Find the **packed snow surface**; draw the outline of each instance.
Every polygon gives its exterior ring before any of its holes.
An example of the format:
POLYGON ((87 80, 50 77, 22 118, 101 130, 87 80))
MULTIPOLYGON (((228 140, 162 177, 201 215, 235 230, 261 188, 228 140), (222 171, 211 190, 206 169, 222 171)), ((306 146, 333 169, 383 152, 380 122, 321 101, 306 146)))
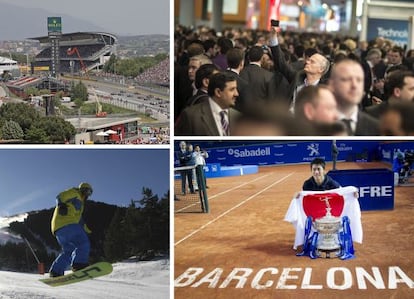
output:
POLYGON ((134 298, 157 299, 169 298, 169 291, 170 264, 169 259, 158 259, 160 260, 135 262, 125 262, 113 264, 113 272, 109 275, 69 285, 57 287, 51 287, 40 282, 39 279, 45 277, 42 275, 3 271, 0 271, 0 299, 7 299, 12 298, 49 299, 53 298, 58 299, 93 299, 100 298, 111 299, 134 298))

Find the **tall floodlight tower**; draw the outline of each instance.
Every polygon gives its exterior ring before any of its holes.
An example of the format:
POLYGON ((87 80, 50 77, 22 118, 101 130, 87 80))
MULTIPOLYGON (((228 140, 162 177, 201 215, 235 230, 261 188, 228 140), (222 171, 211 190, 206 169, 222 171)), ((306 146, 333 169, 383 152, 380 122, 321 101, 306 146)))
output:
POLYGON ((60 67, 59 68, 60 62, 60 52, 59 41, 62 35, 62 26, 61 17, 48 17, 48 36, 50 41, 51 49, 51 76, 55 78, 57 78, 57 74, 59 73, 60 67))

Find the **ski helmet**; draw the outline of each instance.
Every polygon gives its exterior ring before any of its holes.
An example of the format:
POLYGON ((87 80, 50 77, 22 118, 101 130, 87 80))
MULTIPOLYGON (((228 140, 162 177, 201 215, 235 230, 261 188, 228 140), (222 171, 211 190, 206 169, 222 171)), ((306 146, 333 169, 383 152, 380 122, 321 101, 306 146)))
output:
POLYGON ((79 188, 80 191, 87 196, 88 196, 92 195, 93 191, 93 190, 90 184, 85 182, 81 182, 83 183, 80 183, 79 188))

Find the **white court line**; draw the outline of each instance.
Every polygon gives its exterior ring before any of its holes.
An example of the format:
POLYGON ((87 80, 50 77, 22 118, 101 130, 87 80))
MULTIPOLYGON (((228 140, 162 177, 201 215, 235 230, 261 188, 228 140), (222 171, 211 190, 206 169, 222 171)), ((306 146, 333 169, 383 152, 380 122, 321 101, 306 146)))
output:
MULTIPOLYGON (((270 175, 271 174, 266 174, 255 179, 244 183, 227 190, 216 194, 211 196, 208 196, 208 200, 214 199, 214 198, 229 192, 239 188, 247 184, 253 183, 254 182, 258 180, 266 177, 270 175)), ((196 205, 194 203, 175 211, 177 213, 181 212, 190 208, 196 205)))
POLYGON ((257 196, 266 191, 275 185, 283 181, 295 173, 293 172, 273 183, 267 187, 249 197, 235 206, 226 211, 207 223, 203 225, 199 228, 175 243, 174 245, 176 246, 183 242, 184 241, 202 230, 219 219, 223 217, 235 209, 257 196))
POLYGON ((270 175, 271 174, 268 174, 261 176, 255 179, 241 184, 225 191, 218 193, 214 195, 208 197, 209 200, 227 193, 239 188, 245 185, 249 184, 266 177, 270 175))

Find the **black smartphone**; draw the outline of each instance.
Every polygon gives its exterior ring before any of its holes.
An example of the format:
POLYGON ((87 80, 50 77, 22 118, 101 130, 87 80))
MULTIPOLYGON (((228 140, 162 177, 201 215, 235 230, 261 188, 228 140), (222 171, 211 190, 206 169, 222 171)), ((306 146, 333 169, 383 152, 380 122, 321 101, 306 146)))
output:
POLYGON ((271 26, 274 27, 278 27, 279 25, 279 20, 271 19, 271 26))

